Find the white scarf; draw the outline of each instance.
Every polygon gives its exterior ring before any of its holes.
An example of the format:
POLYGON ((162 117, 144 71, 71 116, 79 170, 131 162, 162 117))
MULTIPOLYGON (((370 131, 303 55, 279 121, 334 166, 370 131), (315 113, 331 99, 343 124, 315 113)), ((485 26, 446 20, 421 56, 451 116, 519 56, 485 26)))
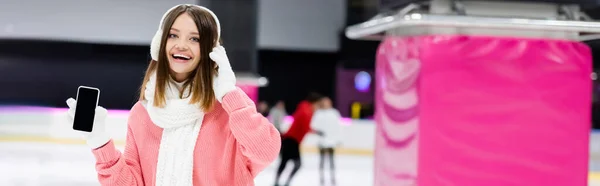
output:
POLYGON ((183 89, 184 93, 183 99, 179 98, 180 92, 177 86, 174 82, 169 82, 165 88, 166 105, 162 108, 153 106, 156 82, 155 72, 150 78, 145 87, 145 106, 150 117, 154 124, 164 129, 163 132, 160 145, 156 170, 156 186, 193 186, 193 181, 192 179, 194 150, 204 115, 198 104, 189 104, 190 98, 189 91, 183 89))

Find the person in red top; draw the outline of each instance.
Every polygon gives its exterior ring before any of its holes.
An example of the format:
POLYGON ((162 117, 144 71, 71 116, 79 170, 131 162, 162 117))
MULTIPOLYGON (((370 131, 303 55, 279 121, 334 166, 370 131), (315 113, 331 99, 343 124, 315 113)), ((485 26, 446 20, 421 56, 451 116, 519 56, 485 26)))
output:
POLYGON ((285 185, 289 185, 292 179, 295 174, 299 169, 301 165, 300 152, 299 148, 302 141, 307 133, 312 132, 316 133, 318 135, 322 134, 318 131, 315 131, 310 128, 310 124, 314 110, 315 110, 323 96, 316 93, 310 93, 308 97, 304 100, 299 103, 296 109, 292 116, 294 118, 293 122, 287 132, 283 136, 282 142, 281 157, 281 161, 276 175, 275 186, 278 185, 280 176, 284 169, 288 161, 292 160, 294 163, 294 167, 285 185))

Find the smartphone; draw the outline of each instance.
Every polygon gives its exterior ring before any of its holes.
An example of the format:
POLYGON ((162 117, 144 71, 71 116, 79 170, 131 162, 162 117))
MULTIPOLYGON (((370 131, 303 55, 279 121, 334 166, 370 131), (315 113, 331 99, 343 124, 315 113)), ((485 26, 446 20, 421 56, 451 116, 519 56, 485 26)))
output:
POLYGON ((75 111, 73 125, 73 129, 79 131, 92 132, 96 108, 98 104, 100 90, 97 88, 85 86, 79 86, 78 88, 76 100, 77 101, 75 111))

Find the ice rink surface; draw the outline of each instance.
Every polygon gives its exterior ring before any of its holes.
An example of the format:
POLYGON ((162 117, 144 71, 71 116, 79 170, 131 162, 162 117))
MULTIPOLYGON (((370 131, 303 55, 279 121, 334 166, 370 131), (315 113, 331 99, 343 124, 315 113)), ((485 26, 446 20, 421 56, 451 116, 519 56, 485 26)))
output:
MULTIPOLYGON (((97 181, 94 165, 95 161, 92 154, 87 146, 75 144, 62 144, 31 142, 0 142, 0 186, 97 186, 101 185, 97 181)), ((339 155, 336 157, 337 175, 336 180, 338 186, 368 186, 373 185, 372 157, 364 156, 339 155)), ((302 159, 302 167, 292 182, 291 186, 319 186, 318 155, 313 153, 305 153, 302 159)), ((256 177, 255 182, 256 186, 272 186, 274 182, 274 176, 280 160, 277 160, 256 177)), ((292 167, 290 164, 282 176, 281 183, 283 183, 289 172, 292 167)), ((600 181, 590 180, 590 186, 600 186, 600 181)), ((326 181, 330 177, 326 173, 326 181)))
MULTIPOLYGON (((84 145, 70 144, 58 144, 34 142, 2 142, 0 145, 0 176, 0 186, 97 186, 98 184, 94 167, 95 160, 88 147, 84 145)), ((337 175, 337 186, 365 186, 372 185, 372 158, 367 156, 355 156, 341 155, 336 157, 337 175)), ((319 177, 318 166, 319 160, 317 154, 307 153, 302 159, 302 167, 293 180, 291 185, 300 186, 315 186, 319 185, 319 177)), ((274 185, 274 178, 277 167, 280 164, 278 159, 273 164, 256 177, 255 182, 256 186, 270 186, 274 185)), ((293 166, 290 164, 282 176, 281 183, 285 181, 289 172, 293 166)))

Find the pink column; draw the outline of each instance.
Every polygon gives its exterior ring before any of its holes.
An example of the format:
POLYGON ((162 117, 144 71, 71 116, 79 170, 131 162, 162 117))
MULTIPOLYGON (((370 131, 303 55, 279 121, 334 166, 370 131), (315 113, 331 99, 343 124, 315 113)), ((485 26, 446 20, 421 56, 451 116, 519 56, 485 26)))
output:
POLYGON ((258 85, 254 84, 246 83, 239 83, 235 86, 237 86, 241 89, 253 100, 255 104, 258 103, 258 85))
POLYGON ((417 132, 419 127, 417 80, 420 63, 418 47, 418 39, 406 38, 392 38, 384 41, 379 47, 376 58, 376 89, 375 104, 376 108, 375 119, 377 124, 376 129, 375 164, 375 173, 374 174, 375 186, 411 186, 416 183, 417 173, 417 156, 418 137, 417 132))

